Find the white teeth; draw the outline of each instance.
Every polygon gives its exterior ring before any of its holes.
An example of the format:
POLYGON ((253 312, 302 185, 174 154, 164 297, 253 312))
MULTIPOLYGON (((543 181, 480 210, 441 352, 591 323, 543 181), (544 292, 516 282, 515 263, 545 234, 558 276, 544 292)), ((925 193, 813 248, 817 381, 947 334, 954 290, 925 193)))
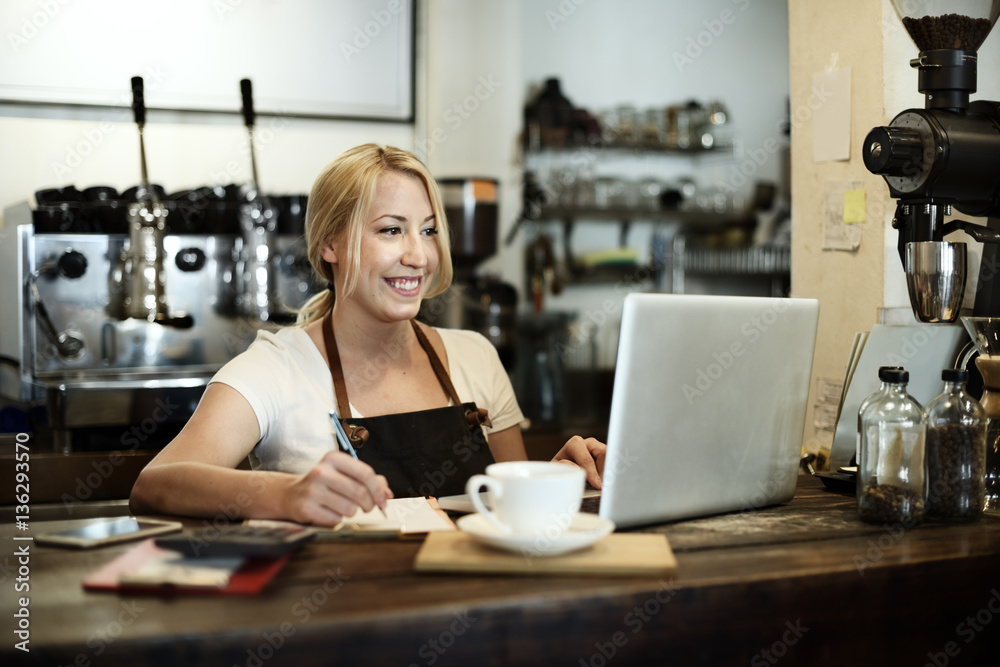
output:
POLYGON ((396 279, 394 280, 389 280, 390 285, 397 289, 405 291, 410 291, 416 289, 420 282, 416 279, 396 279))

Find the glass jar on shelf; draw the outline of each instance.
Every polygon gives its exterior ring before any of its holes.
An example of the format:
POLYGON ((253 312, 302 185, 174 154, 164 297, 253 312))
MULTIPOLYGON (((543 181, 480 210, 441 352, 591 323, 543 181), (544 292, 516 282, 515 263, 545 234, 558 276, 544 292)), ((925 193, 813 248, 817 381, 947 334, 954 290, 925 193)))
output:
POLYGON ((662 108, 649 108, 644 112, 641 136, 641 143, 644 147, 651 148, 658 148, 666 145, 667 139, 667 130, 665 124, 665 117, 662 108))
POLYGON ((629 104, 622 104, 616 110, 618 122, 618 141, 620 145, 631 147, 641 144, 641 131, 642 129, 637 109, 633 106, 629 104))
POLYGON ((964 390, 969 374, 965 369, 947 369, 942 372, 944 391, 926 405, 928 422, 927 439, 927 462, 928 482, 927 517, 954 520, 977 520, 982 516, 985 504, 986 415, 981 404, 964 390))
POLYGON ((857 502, 860 519, 880 524, 898 524, 907 529, 923 520, 926 506, 927 486, 925 451, 927 416, 921 405, 905 391, 910 377, 906 370, 889 370, 884 373, 887 389, 884 395, 870 404, 861 416, 862 434, 857 481, 857 502))

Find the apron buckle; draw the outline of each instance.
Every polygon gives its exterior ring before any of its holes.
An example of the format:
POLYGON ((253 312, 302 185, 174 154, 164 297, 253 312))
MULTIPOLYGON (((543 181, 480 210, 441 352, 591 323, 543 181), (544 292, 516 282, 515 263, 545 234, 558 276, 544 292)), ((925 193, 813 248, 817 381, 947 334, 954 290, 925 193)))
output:
POLYGON ((348 432, 348 438, 356 448, 363 447, 369 437, 369 431, 364 426, 348 425, 347 424, 348 432))
POLYGON ((488 415, 488 410, 481 408, 467 409, 465 413, 469 426, 480 426, 484 425, 488 427, 492 428, 492 423, 488 415))

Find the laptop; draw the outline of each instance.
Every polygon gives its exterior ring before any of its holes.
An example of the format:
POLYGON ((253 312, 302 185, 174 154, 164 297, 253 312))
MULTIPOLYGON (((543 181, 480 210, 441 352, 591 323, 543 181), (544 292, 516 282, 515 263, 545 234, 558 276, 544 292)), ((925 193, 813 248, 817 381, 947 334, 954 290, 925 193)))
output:
MULTIPOLYGON (((632 293, 624 301, 610 417, 602 491, 584 500, 584 511, 594 511, 622 528, 736 511, 753 510, 791 500, 796 487, 818 320, 818 301, 811 299, 632 293)), ((467 495, 439 498, 442 509, 461 512, 475 511, 467 495)))
POLYGON ((759 508, 788 501, 795 493, 818 321, 818 301, 812 299, 632 293, 624 301, 610 417, 599 516, 614 521, 618 528, 759 508))

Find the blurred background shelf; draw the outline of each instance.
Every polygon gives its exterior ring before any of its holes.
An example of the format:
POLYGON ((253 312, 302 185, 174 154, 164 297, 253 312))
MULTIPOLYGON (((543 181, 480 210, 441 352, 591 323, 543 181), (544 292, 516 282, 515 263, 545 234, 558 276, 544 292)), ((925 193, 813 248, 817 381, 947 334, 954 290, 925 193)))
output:
POLYGON ((761 246, 742 248, 687 248, 682 255, 675 256, 675 263, 679 263, 686 273, 696 275, 768 275, 785 274, 790 272, 790 248, 786 246, 761 246))
POLYGON ((720 213, 696 210, 691 211, 678 209, 659 210, 619 207, 596 208, 554 207, 542 207, 533 219, 537 222, 553 221, 572 222, 582 221, 597 222, 616 221, 626 223, 637 221, 662 222, 671 222, 691 227, 712 228, 734 225, 751 225, 755 222, 753 218, 743 213, 728 212, 720 213))

